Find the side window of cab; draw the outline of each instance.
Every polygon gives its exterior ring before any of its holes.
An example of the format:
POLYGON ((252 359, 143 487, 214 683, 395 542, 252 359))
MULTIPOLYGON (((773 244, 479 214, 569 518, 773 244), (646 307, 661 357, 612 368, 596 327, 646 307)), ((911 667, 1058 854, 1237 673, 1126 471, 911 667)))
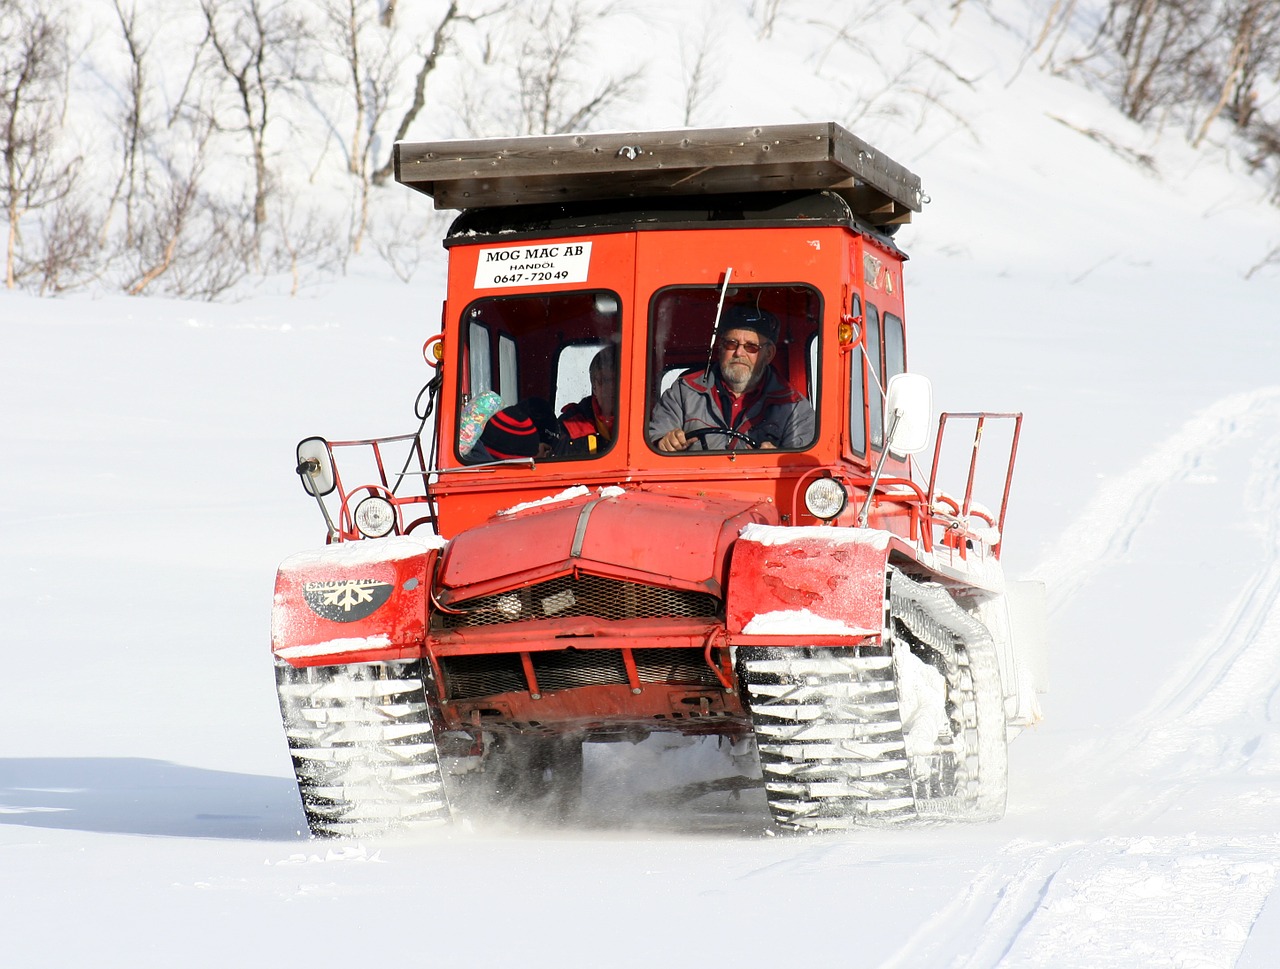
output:
POLYGON ((577 460, 595 458, 611 449, 618 396, 617 349, 621 336, 621 301, 610 291, 580 291, 560 293, 501 296, 476 300, 463 311, 465 342, 457 405, 456 457, 463 463, 474 464, 506 460, 577 460))
POLYGON ((879 311, 874 304, 868 303, 865 321, 865 335, 867 386, 870 404, 868 408, 870 447, 879 450, 883 445, 883 407, 885 380, 882 353, 882 337, 879 311))
MULTIPOLYGON (((849 411, 848 420, 850 448, 855 455, 865 456, 867 447, 866 377, 864 372, 865 350, 865 341, 860 337, 850 356, 849 373, 849 411)), ((858 327, 865 327, 863 316, 861 299, 856 293, 851 298, 849 315, 858 327)))
POLYGON ((891 312, 879 313, 874 305, 868 303, 867 324, 867 351, 871 378, 869 382, 872 405, 870 409, 871 445, 878 450, 883 447, 885 389, 890 378, 905 371, 905 333, 902 319, 891 312))

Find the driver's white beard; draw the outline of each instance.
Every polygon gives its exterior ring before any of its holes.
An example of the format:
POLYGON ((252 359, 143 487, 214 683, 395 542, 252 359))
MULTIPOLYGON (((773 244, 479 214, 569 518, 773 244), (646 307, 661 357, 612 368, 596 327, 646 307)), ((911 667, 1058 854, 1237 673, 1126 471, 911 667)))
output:
POLYGON ((763 368, 757 373, 748 363, 730 363, 721 367, 721 377, 726 386, 736 395, 741 395, 754 387, 759 381, 763 374, 763 368))

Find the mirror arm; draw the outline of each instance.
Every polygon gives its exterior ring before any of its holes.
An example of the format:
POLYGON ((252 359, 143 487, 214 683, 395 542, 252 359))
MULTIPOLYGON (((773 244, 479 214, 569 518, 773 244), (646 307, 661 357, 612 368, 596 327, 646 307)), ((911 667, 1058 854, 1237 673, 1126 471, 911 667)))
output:
POLYGON ((307 476, 311 481, 311 486, 307 489, 315 498, 326 523, 327 529, 326 544, 331 544, 338 534, 326 505, 316 486, 315 479, 321 469, 318 459, 312 458, 300 462, 295 470, 299 476, 307 476))
POLYGON ((890 445, 895 430, 903 412, 901 408, 895 408, 891 416, 891 421, 884 438, 884 445, 856 523, 859 528, 866 528, 871 503, 890 451, 890 445))

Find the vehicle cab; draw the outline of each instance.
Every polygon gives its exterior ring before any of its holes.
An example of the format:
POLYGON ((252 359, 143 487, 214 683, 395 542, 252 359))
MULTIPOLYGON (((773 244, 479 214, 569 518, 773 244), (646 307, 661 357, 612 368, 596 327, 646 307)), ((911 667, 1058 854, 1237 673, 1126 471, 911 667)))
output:
MULTIPOLYGON (((455 535, 505 508, 575 485, 744 494, 766 498, 774 524, 850 523, 862 511, 856 497, 884 452, 883 392, 890 378, 907 368, 901 253, 890 234, 920 206, 919 179, 831 124, 711 132, 701 153, 662 133, 506 140, 497 151, 493 142, 399 145, 399 180, 434 196, 440 207, 466 207, 447 233, 449 272, 443 327, 436 496, 441 535, 455 535), (715 326, 738 306, 762 311, 778 323, 769 363, 776 392, 788 392, 814 415, 802 438, 761 442, 709 433, 679 453, 659 450, 652 430, 664 394, 681 381, 710 383, 720 350, 715 326), (475 401, 506 407, 539 401, 556 416, 593 396, 588 366, 607 347, 616 348, 609 427, 591 446, 546 455, 477 463, 472 448, 475 401), (838 480, 846 499, 807 506, 804 489, 818 476, 838 480)), ((872 524, 909 534, 913 524, 891 499, 871 511, 872 524)), ((903 457, 890 455, 882 472, 889 481, 907 474, 903 457)))

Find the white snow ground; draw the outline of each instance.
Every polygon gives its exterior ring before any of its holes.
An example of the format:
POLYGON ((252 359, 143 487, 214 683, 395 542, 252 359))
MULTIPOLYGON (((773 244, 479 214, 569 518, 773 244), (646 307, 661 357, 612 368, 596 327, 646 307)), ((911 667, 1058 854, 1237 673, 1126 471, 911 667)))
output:
MULTIPOLYGON (((409 286, 357 273, 294 301, 267 297, 214 306, 118 298, 46 300, 0 294, 0 550, 5 670, 0 693, 0 965, 18 967, 385 965, 649 966, 676 963, 989 969, 993 967, 1271 967, 1280 964, 1280 487, 1279 269, 1242 277, 1280 238, 1280 215, 1256 184, 1170 138, 1153 144, 1088 93, 1027 69, 1010 85, 1011 39, 967 14, 949 41, 953 67, 977 80, 954 97, 980 142, 930 126, 882 145, 922 175, 933 202, 900 240, 911 253, 908 305, 913 368, 934 378, 936 403, 949 409, 1024 409, 1027 417, 1005 550, 1010 573, 1048 582, 1054 655, 1045 723, 1013 742, 1009 815, 996 825, 766 839, 759 797, 719 795, 672 807, 653 792, 715 768, 715 751, 646 746, 592 750, 593 817, 579 830, 515 828, 491 821, 412 841, 308 842, 275 707, 268 647, 271 586, 278 561, 321 540, 320 520, 291 473, 293 443, 314 432, 337 438, 412 430, 412 399, 427 375, 418 350, 439 316, 439 275, 422 274, 409 286), (1156 173, 1136 168, 1055 117, 1154 155, 1156 173)), ((773 73, 764 69, 716 121, 744 123, 802 118, 773 73)))

